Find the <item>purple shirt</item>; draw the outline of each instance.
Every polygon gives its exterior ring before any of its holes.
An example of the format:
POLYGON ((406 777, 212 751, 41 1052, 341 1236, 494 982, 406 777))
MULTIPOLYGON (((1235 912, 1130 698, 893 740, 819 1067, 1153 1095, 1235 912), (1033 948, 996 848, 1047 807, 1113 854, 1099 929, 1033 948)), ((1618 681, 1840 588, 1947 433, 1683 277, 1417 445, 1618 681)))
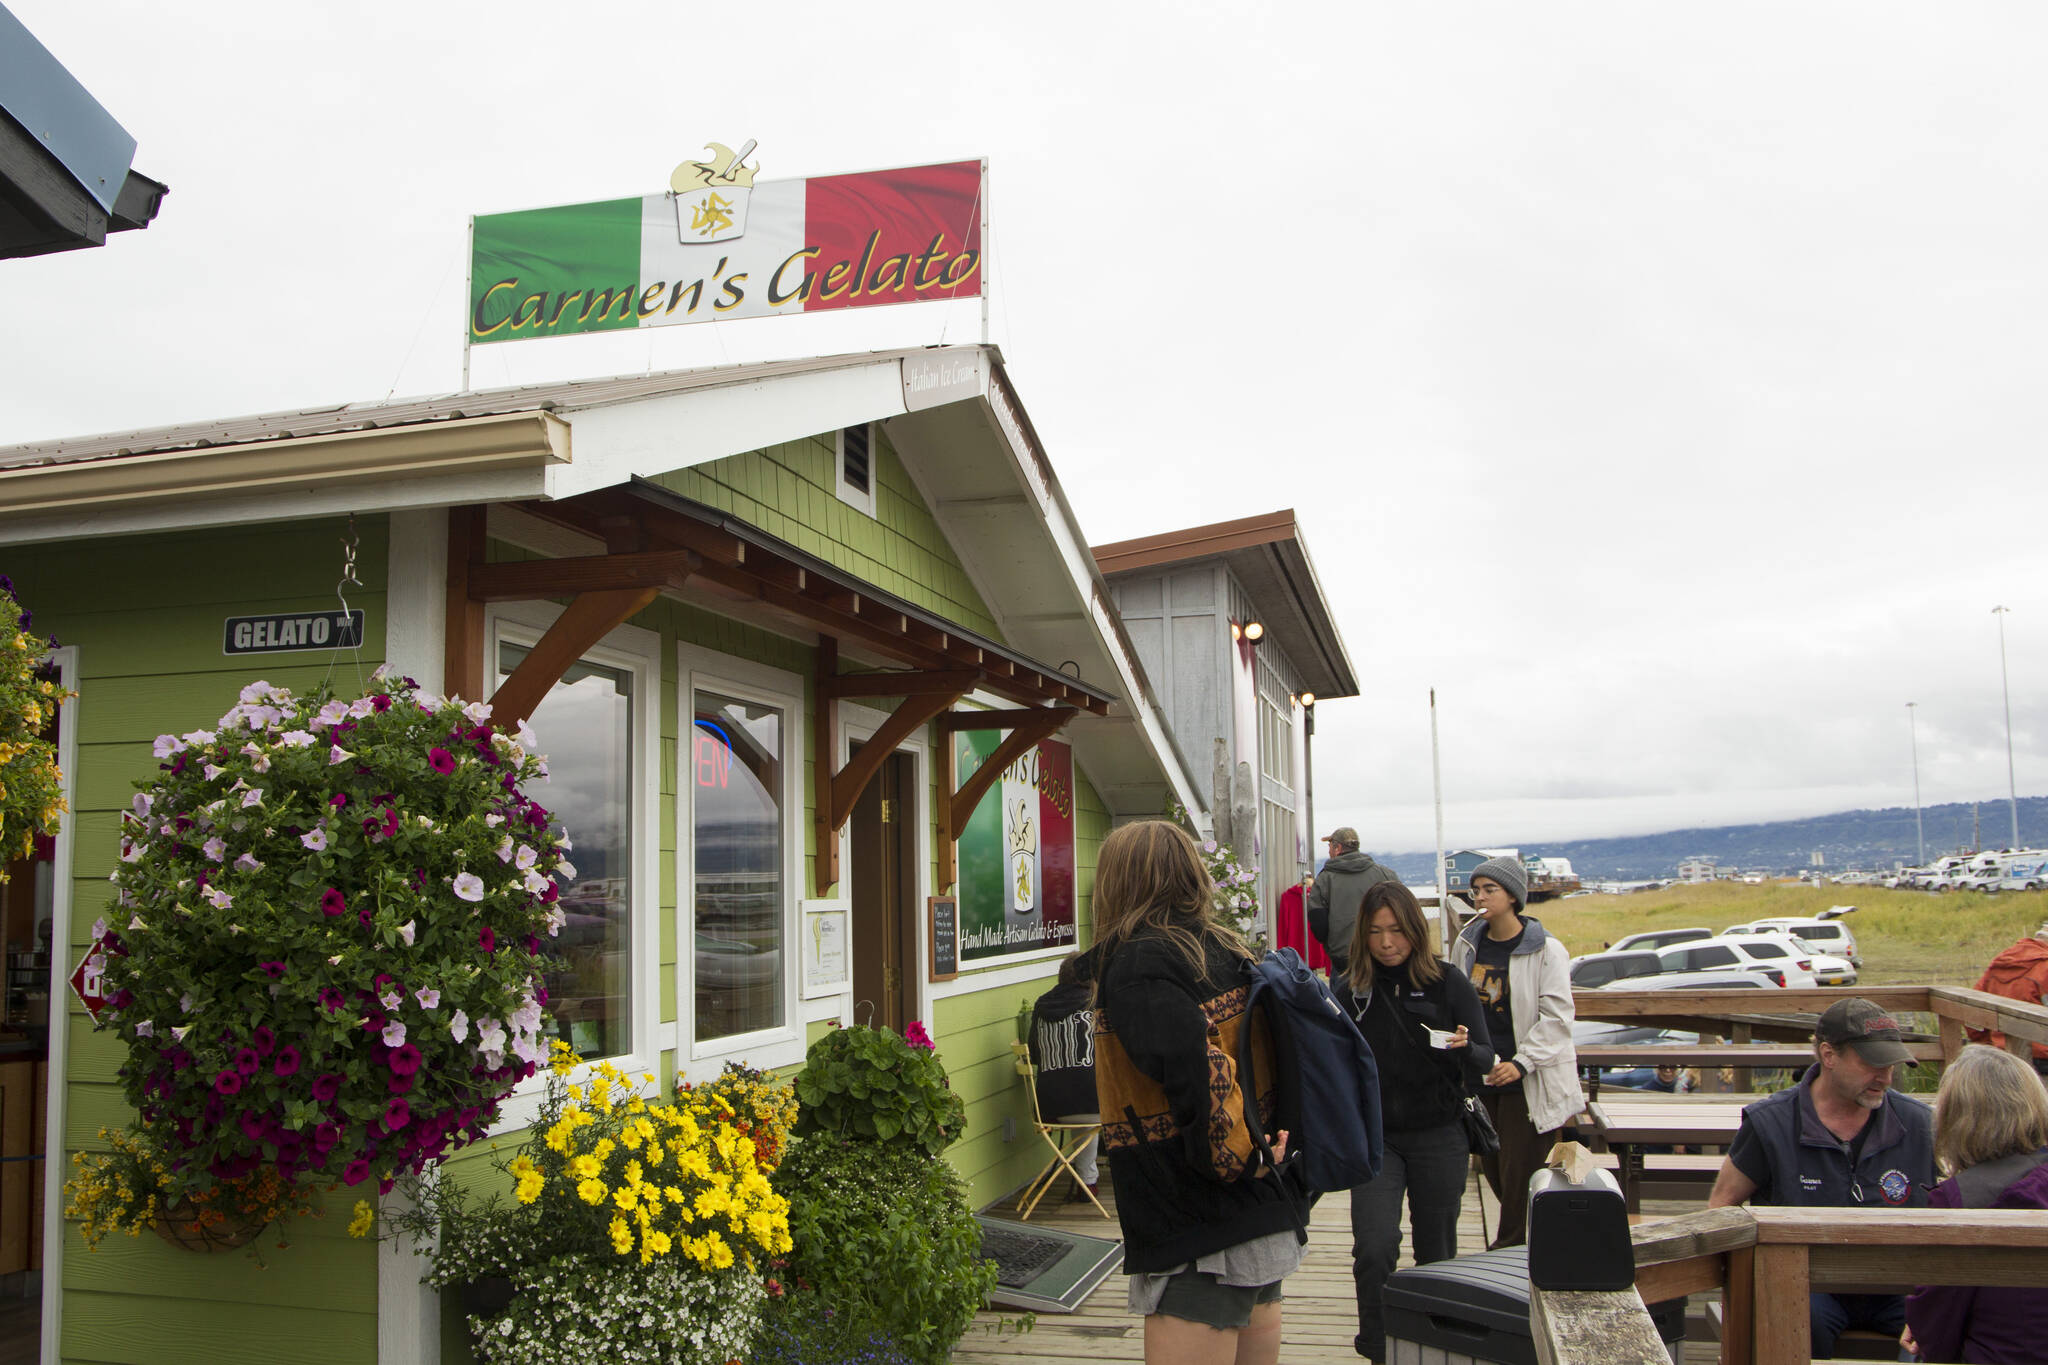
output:
MULTIPOLYGON (((1906 1306, 1907 1322, 1919 1344, 1921 1359, 1931 1362, 1966 1362, 1970 1365, 2024 1365, 2042 1360, 2044 1342, 2048 1342, 2048 1288, 2001 1288, 1962 1286, 1926 1286, 1909 1296, 1906 1306)), ((2048 1162, 2043 1162, 2007 1186, 1988 1207, 2004 1209, 2048 1209, 2048 1162)), ((1929 1208, 1965 1207, 1956 1177, 1937 1184, 1930 1197, 1929 1208)))

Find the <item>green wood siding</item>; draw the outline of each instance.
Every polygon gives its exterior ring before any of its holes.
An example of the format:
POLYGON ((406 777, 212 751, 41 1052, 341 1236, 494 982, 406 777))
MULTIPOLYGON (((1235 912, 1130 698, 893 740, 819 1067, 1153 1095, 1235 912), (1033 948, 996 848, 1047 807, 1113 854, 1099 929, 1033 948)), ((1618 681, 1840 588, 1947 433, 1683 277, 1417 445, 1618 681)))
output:
MULTIPOLYGON (((109 875, 118 857, 119 816, 137 781, 156 774, 155 735, 209 727, 236 702, 240 687, 255 677, 305 692, 330 676, 339 690, 352 691, 381 661, 385 611, 386 523, 382 517, 359 519, 358 578, 348 603, 366 612, 362 657, 316 652, 224 656, 220 647, 226 616, 333 608, 346 522, 333 520, 11 548, 2 565, 37 614, 37 625, 78 650, 79 698, 65 714, 79 741, 73 800, 73 900, 66 965, 84 952, 93 923, 110 905, 109 875)), ((352 1198, 343 1193, 323 1220, 298 1222, 282 1232, 291 1248, 276 1250, 276 1230, 262 1243, 267 1269, 243 1254, 203 1256, 176 1250, 154 1236, 109 1238, 95 1254, 68 1231, 62 1250, 63 1310, 62 1359, 75 1362, 262 1363, 284 1359, 354 1365, 374 1360, 376 1351, 376 1246, 343 1233, 352 1198)), ((103 1149, 100 1128, 124 1126, 133 1116, 114 1081, 124 1052, 111 1034, 97 1033, 67 990, 61 994, 69 1053, 66 1087, 64 1162, 76 1151, 103 1149)))
POLYGON ((675 492, 726 511, 896 595, 941 614, 989 638, 1000 639, 996 622, 878 424, 872 464, 876 497, 874 518, 842 502, 835 493, 835 434, 831 432, 658 476, 655 481, 675 492))

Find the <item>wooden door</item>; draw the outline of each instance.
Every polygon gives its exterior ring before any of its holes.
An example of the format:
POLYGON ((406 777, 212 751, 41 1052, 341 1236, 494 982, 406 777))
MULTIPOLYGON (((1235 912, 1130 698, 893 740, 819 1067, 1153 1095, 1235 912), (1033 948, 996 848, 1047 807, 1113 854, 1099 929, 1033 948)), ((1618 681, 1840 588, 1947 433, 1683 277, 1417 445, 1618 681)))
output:
POLYGON ((915 757, 899 751, 881 766, 854 809, 849 825, 850 940, 853 959, 854 1023, 888 1027, 900 1033, 912 1018, 915 998, 911 977, 917 963, 913 908, 916 888, 915 757))

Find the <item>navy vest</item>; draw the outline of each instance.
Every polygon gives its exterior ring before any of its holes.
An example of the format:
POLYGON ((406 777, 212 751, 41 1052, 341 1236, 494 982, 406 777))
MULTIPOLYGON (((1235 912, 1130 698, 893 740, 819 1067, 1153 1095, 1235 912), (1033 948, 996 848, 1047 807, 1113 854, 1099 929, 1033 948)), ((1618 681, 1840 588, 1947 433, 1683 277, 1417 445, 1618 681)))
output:
POLYGON ((1743 1122, 1762 1146, 1771 1174, 1770 1184, 1760 1187, 1752 1202, 1769 1205, 1812 1207, 1925 1207, 1934 1172, 1931 1113, 1925 1105, 1896 1091, 1887 1091, 1884 1105, 1872 1114, 1857 1164, 1851 1169, 1848 1143, 1840 1140, 1819 1121, 1809 1089, 1820 1068, 1811 1066, 1798 1084, 1744 1108, 1743 1122))

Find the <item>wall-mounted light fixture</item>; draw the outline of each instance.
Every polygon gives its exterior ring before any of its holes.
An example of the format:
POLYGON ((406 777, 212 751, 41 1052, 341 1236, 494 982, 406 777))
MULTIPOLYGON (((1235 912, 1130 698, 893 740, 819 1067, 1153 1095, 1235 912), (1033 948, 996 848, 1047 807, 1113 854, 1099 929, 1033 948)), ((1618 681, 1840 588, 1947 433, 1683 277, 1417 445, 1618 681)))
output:
POLYGON ((1315 704, 1316 698, 1314 693, 1310 692, 1303 692, 1299 698, 1299 704, 1305 709, 1312 708, 1315 704))
POLYGON ((1254 620, 1245 624, 1243 631, 1244 638, 1256 644, 1261 641, 1265 632, 1262 622, 1254 620))

